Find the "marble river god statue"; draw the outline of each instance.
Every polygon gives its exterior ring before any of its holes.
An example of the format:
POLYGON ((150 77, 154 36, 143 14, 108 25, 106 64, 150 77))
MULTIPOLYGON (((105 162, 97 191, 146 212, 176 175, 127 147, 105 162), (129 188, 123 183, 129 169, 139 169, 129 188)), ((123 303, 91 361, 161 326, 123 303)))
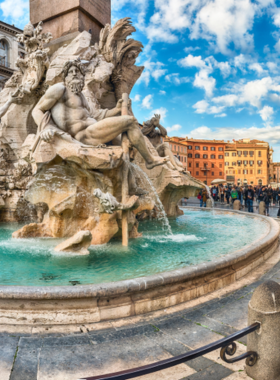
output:
POLYGON ((118 116, 121 114, 122 100, 119 100, 115 108, 108 110, 96 110, 95 114, 90 114, 90 108, 86 99, 82 92, 84 85, 85 72, 82 64, 80 60, 71 60, 66 62, 63 69, 64 83, 59 83, 51 86, 37 104, 32 114, 35 121, 39 128, 40 138, 44 141, 50 143, 56 134, 63 138, 73 142, 73 138, 78 142, 90 146, 97 146, 112 142, 122 133, 127 132, 128 138, 130 142, 140 153, 145 160, 147 168, 151 169, 159 165, 165 164, 169 161, 169 157, 153 157, 147 147, 136 118, 132 116, 118 116))

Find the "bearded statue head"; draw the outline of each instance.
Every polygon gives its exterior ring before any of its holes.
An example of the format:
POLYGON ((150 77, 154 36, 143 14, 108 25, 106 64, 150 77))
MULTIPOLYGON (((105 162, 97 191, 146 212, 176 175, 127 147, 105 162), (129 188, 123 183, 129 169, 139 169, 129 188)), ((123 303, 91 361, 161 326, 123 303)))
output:
POLYGON ((64 65, 62 72, 64 81, 66 85, 66 87, 70 89, 73 93, 77 94, 81 93, 84 87, 85 83, 85 71, 83 67, 82 63, 78 58, 77 60, 67 61, 64 65))

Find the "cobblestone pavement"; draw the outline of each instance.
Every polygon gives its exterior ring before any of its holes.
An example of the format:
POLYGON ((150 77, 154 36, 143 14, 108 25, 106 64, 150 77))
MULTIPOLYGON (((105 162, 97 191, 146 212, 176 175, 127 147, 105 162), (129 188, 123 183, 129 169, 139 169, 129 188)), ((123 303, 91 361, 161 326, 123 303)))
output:
MULTIPOLYGON (((33 329, 33 334, 4 333, 0 333, 0 380, 76 380, 86 376, 94 376, 136 367, 144 365, 182 354, 192 349, 198 348, 227 336, 247 326, 247 309, 249 301, 255 288, 265 280, 272 279, 280 284, 280 250, 278 250, 270 260, 270 264, 264 264, 258 271, 264 275, 252 277, 259 280, 241 279, 239 286, 235 285, 226 293, 221 290, 197 300, 146 316, 135 317, 126 321, 107 322, 100 324, 76 327, 75 333, 54 333, 50 334, 48 330, 33 329), (270 268, 267 272, 265 268, 270 268)), ((249 379, 244 370, 244 361, 233 364, 228 364, 221 361, 219 349, 211 353, 173 368, 139 378, 145 380, 222 380, 249 379)), ((236 355, 246 352, 246 337, 237 342, 238 348, 236 355)))

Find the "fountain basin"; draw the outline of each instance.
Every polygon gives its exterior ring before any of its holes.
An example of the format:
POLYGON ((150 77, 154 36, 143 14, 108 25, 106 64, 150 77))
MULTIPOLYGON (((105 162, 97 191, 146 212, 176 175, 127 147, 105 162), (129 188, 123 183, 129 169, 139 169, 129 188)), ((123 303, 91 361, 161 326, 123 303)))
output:
MULTIPOLYGON (((89 285, 65 286, 0 286, 0 324, 15 325, 57 325, 93 323, 112 319, 116 319, 143 314, 179 304, 207 294, 235 282, 268 259, 277 249, 280 230, 278 223, 273 219, 257 215, 250 215, 242 212, 218 210, 214 215, 225 214, 230 215, 237 220, 240 215, 245 216, 250 219, 251 224, 257 219, 265 224, 266 234, 245 247, 209 262, 168 271, 144 277, 120 281, 89 285)), ((204 209, 199 212, 214 212, 204 209)))

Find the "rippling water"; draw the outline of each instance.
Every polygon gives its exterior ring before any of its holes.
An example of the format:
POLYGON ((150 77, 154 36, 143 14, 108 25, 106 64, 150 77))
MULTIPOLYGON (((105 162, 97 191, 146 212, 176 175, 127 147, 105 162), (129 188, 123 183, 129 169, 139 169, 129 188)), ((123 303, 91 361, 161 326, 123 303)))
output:
POLYGON ((215 260, 217 258, 237 250, 260 238, 268 232, 268 224, 256 218, 252 219, 245 216, 220 213, 216 211, 198 211, 186 210, 184 215, 170 222, 173 234, 166 236, 159 223, 149 221, 140 223, 140 230, 143 234, 143 238, 131 240, 128 248, 122 246, 120 241, 111 242, 107 245, 90 247, 90 256, 72 256, 67 253, 56 253, 53 248, 63 240, 51 239, 23 239, 17 240, 11 238, 12 233, 22 226, 15 224, 0 224, 0 285, 9 285, 42 286, 87 284, 116 281, 140 277, 215 260))

